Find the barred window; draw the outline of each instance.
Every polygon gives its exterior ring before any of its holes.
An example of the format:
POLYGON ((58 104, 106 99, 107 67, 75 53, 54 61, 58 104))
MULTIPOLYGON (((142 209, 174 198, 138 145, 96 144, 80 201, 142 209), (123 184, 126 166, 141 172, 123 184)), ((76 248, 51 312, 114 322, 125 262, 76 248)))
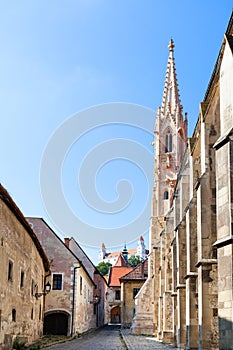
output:
POLYGON ((52 289, 55 290, 61 290, 62 288, 62 274, 53 274, 53 280, 52 289))

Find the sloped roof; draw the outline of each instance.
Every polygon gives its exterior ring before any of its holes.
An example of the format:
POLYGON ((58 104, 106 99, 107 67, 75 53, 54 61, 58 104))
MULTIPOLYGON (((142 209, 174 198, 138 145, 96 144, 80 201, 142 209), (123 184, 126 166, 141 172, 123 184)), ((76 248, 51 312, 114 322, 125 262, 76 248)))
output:
POLYGON ((230 35, 226 34, 226 37, 232 52, 233 54, 233 35, 230 35))
MULTIPOLYGON (((37 236, 39 232, 42 231, 42 232, 48 230, 48 231, 57 241, 59 245, 60 245, 76 259, 82 267, 83 269, 94 286, 95 286, 95 283, 92 276, 91 276, 82 262, 74 252, 70 250, 70 249, 55 232, 48 224, 43 218, 33 217, 28 217, 26 218, 28 222, 34 225, 34 230, 37 236)), ((44 250, 46 251, 46 246, 44 246, 44 250)), ((41 243, 42 245, 43 246, 43 243, 41 243)))
POLYGON ((110 268, 109 272, 109 276, 108 283, 110 287, 120 287, 120 278, 128 273, 134 269, 131 267, 124 267, 118 266, 114 266, 110 268))
POLYGON ((64 239, 65 243, 66 246, 72 251, 74 255, 78 257, 81 263, 86 269, 91 277, 92 275, 91 271, 92 269, 94 274, 98 274, 102 279, 103 277, 104 282, 107 283, 106 280, 98 270, 89 257, 82 248, 79 244, 73 237, 69 238, 68 237, 64 239), (75 250, 74 248, 75 246, 75 250))
POLYGON ((12 212, 19 221, 24 227, 28 233, 36 247, 43 261, 44 267, 46 271, 47 272, 50 268, 50 264, 47 256, 35 233, 31 227, 21 211, 7 191, 0 183, 0 197, 7 206, 12 212))
POLYGON ((133 280, 146 280, 148 276, 148 258, 141 263, 136 266, 133 270, 129 272, 125 275, 120 278, 120 281, 133 280))
POLYGON ((114 265, 114 266, 125 267, 129 267, 129 265, 126 261, 122 254, 119 254, 118 258, 115 264, 114 265))

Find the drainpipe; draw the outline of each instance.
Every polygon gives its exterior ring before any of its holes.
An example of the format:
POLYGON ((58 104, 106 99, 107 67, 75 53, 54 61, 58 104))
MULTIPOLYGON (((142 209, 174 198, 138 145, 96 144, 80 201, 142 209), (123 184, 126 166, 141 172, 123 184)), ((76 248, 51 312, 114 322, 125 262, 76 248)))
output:
POLYGON ((71 329, 71 336, 73 336, 74 332, 73 327, 74 329, 74 322, 75 306, 75 292, 76 276, 76 269, 81 268, 81 262, 79 262, 79 266, 74 266, 73 275, 74 273, 73 278, 73 293, 72 308, 72 312, 71 329))

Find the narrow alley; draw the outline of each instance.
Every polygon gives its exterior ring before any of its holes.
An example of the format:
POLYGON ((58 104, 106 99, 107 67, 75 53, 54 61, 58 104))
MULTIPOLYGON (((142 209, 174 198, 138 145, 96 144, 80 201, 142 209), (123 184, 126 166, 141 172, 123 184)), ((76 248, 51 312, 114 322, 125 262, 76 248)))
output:
POLYGON ((63 343, 51 346, 46 348, 48 350, 107 350, 147 350, 151 349, 155 350, 159 349, 164 350, 166 349, 175 350, 174 346, 166 345, 157 341, 153 337, 141 336, 136 336, 130 335, 128 329, 123 329, 119 326, 105 326, 87 334, 79 338, 63 343))

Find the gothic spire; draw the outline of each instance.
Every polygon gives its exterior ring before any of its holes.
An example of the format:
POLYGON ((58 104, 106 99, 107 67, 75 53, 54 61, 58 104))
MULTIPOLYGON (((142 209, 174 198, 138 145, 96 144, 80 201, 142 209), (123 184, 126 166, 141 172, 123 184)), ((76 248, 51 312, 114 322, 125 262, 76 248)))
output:
POLYGON ((162 106, 161 111, 163 115, 171 114, 173 116, 175 123, 176 121, 176 116, 177 112, 182 112, 182 107, 180 102, 180 98, 177 80, 175 64, 174 57, 174 41, 171 39, 168 46, 169 50, 169 56, 167 65, 166 76, 165 80, 163 96, 162 101, 162 106))

